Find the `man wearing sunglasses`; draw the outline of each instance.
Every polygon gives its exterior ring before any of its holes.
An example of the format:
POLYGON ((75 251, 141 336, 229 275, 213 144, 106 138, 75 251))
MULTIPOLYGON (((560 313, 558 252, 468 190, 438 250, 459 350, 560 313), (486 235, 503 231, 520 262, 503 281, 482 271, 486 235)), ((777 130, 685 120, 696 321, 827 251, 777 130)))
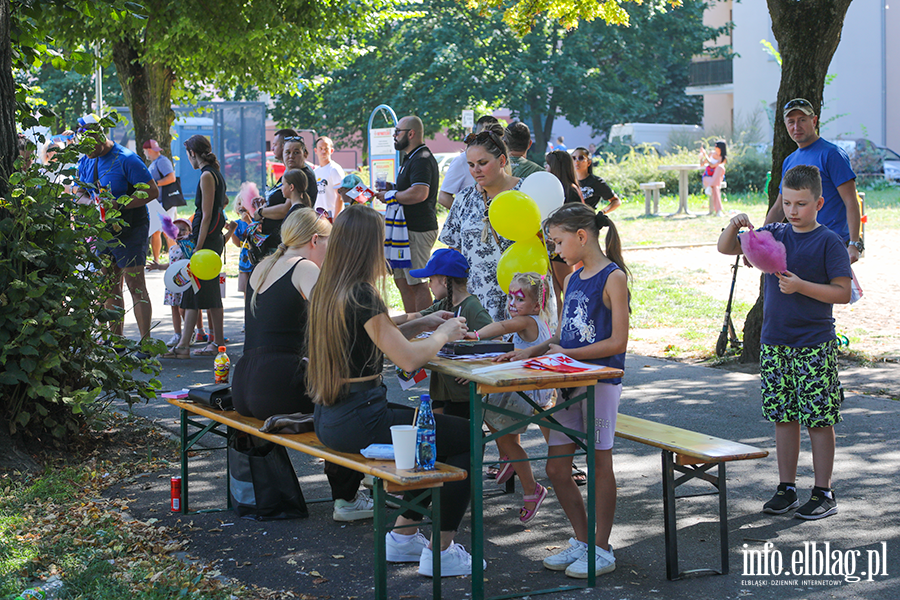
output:
POLYGON ((410 269, 423 269, 427 263, 438 232, 436 208, 439 185, 439 175, 437 162, 432 153, 424 143, 424 125, 418 116, 407 116, 400 120, 394 134, 394 148, 407 154, 398 175, 395 191, 378 192, 377 197, 384 202, 386 193, 389 199, 402 205, 409 237, 409 256, 412 266, 408 269, 394 269, 393 275, 407 314, 423 310, 432 304, 431 293, 425 280, 409 276, 410 269))
MULTIPOLYGON (((784 123, 790 136, 799 147, 783 161, 782 176, 793 167, 799 165, 812 165, 819 169, 822 181, 823 208, 819 211, 817 220, 840 236, 846 244, 851 263, 857 262, 864 247, 860 237, 860 213, 855 182, 856 176, 851 167, 848 155, 838 146, 819 137, 817 132, 818 118, 811 103, 804 98, 797 98, 786 103, 783 109, 784 123)), ((782 195, 779 188, 779 196, 767 215, 765 223, 780 222, 785 218, 782 195)))

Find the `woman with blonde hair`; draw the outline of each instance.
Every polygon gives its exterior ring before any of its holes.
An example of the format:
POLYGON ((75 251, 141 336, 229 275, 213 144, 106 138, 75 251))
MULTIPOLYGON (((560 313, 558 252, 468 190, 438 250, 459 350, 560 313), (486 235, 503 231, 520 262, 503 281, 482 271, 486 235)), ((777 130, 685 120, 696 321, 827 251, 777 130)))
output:
MULTIPOLYGON (((309 393, 315 403, 315 428, 320 441, 333 450, 356 453, 373 443, 391 443, 390 425, 413 423, 415 413, 411 407, 388 403, 382 373, 385 354, 399 368, 412 373, 423 366, 448 342, 460 339, 466 332, 465 319, 448 317, 428 338, 411 342, 397 326, 409 320, 409 314, 391 318, 381 295, 387 273, 383 252, 384 224, 378 212, 362 204, 343 209, 336 219, 323 270, 311 297, 309 329, 310 366, 308 376, 309 393)), ((469 503, 470 480, 448 482, 440 490, 442 532, 432 540, 441 550, 441 576, 455 576, 471 574, 471 557, 462 546, 452 542, 469 503)), ((395 529, 386 535, 387 562, 419 562, 419 574, 432 577, 433 553, 428 541, 418 530, 417 524, 423 517, 407 510, 395 521, 395 529)), ((470 462, 468 420, 436 413, 436 447, 438 461, 468 470, 470 462)))
MULTIPOLYGON (((285 219, 281 228, 282 241, 274 252, 258 264, 248 280, 245 304, 245 319, 246 335, 243 355, 236 365, 233 381, 233 397, 235 408, 240 414, 264 420, 273 415, 295 413, 313 413, 314 406, 306 391, 306 341, 309 299, 323 263, 332 227, 327 220, 318 218, 313 209, 301 208, 285 219)), ((351 521, 373 517, 373 501, 358 492, 362 474, 326 462, 325 468, 335 501, 333 517, 336 521, 351 521)))

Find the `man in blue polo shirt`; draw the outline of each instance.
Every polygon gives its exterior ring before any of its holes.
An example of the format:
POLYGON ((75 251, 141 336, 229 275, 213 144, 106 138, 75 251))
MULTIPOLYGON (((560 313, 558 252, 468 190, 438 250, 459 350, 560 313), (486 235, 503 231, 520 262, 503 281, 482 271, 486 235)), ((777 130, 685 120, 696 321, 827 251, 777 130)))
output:
MULTIPOLYGON (((147 198, 133 198, 128 204, 118 207, 123 222, 119 230, 113 232, 113 236, 104 252, 111 255, 111 266, 103 273, 113 278, 112 296, 105 302, 107 307, 123 308, 122 283, 124 278, 132 297, 135 316, 142 340, 150 335, 151 307, 144 276, 144 269, 148 248, 149 216, 146 204, 158 196, 158 188, 143 160, 130 150, 103 136, 93 150, 79 159, 77 167, 78 186, 74 193, 80 202, 90 203, 94 201, 92 195, 98 193, 98 188, 108 190, 114 198, 133 195, 136 190, 136 184, 148 184, 147 198)), ((99 116, 89 115, 79 120, 80 131, 100 131, 99 116)), ((114 333, 122 335, 123 321, 118 321, 113 328, 114 333)))
MULTIPOLYGON (((817 133, 818 118, 811 103, 800 97, 787 102, 783 110, 784 122, 789 134, 798 145, 798 149, 788 156, 783 163, 782 176, 793 167, 799 165, 812 165, 819 169, 822 180, 822 192, 824 204, 817 217, 818 222, 838 234, 847 246, 851 263, 857 262, 864 247, 859 237, 860 229, 860 213, 855 182, 856 177, 850 165, 849 157, 841 148, 819 137, 817 133)), ((766 217, 765 224, 784 221, 783 200, 779 187, 779 196, 766 217)))

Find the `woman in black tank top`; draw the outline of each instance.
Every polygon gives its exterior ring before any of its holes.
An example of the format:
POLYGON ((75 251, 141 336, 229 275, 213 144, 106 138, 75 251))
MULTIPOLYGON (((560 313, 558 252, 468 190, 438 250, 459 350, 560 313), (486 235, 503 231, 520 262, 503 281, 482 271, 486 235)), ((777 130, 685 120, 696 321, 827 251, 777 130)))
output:
MULTIPOLYGON (((312 413, 314 406, 306 391, 306 336, 308 316, 308 298, 319 275, 332 225, 309 208, 302 208, 294 212, 283 221, 281 228, 281 242, 274 253, 259 263, 248 280, 245 307, 246 335, 243 354, 236 364, 232 384, 234 407, 240 414, 264 420, 275 414, 312 413)), ((371 499, 357 497, 362 474, 326 461, 324 469, 336 503, 334 518, 340 522, 372 517, 371 499)))
POLYGON ((282 241, 275 252, 258 264, 249 278, 245 304, 245 321, 246 335, 243 355, 236 366, 233 381, 233 396, 236 410, 243 415, 264 419, 275 414, 312 412, 313 406, 305 391, 305 365, 308 298, 317 279, 331 229, 330 222, 320 218, 310 209, 301 209, 289 216, 282 224, 282 241), (285 374, 291 374, 290 380, 285 378, 285 374))
MULTIPOLYGON (((207 249, 221 255, 224 250, 224 236, 222 230, 225 224, 224 208, 226 200, 226 184, 220 172, 217 157, 211 151, 209 140, 200 134, 187 139, 185 146, 192 167, 202 171, 195 198, 196 209, 192 222, 192 240, 195 244, 194 252, 207 249)), ((191 354, 189 347, 200 310, 207 310, 211 321, 213 337, 203 349, 194 352, 194 356, 215 356, 218 346, 224 344, 223 318, 224 314, 218 275, 212 279, 199 281, 199 290, 195 293, 191 287, 183 293, 181 307, 185 310, 184 331, 180 341, 169 353, 162 355, 163 358, 189 358, 191 354)))

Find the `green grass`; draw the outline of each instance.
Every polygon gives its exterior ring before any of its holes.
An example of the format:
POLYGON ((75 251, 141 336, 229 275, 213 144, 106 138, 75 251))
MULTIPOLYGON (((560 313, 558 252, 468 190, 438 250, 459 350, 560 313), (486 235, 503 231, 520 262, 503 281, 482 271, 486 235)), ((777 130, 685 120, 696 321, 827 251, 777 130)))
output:
MULTIPOLYGON (((664 353, 672 357, 686 357, 709 358, 714 352, 715 344, 722 326, 725 309, 725 302, 689 287, 690 273, 686 273, 684 277, 660 274, 660 269, 647 264, 633 263, 631 267, 633 278, 631 286, 632 297, 631 302, 632 312, 630 323, 632 330, 648 330, 657 329, 678 330, 669 335, 664 353)), ((744 317, 753 306, 749 303, 734 301, 732 313, 736 329, 740 331, 744 317)), ((636 335, 639 339, 641 334, 637 331, 636 335)))
POLYGON ((133 520, 127 515, 128 500, 103 498, 105 488, 137 473, 150 472, 171 466, 169 462, 136 457, 132 450, 121 450, 125 446, 133 448, 137 439, 161 449, 171 442, 145 424, 129 417, 108 415, 106 422, 108 431, 122 431, 125 439, 114 442, 115 453, 90 452, 90 462, 76 456, 64 456, 49 463, 38 476, 6 472, 0 478, 0 597, 9 598, 54 574, 63 580, 62 597, 79 600, 172 599, 189 597, 213 600, 246 597, 239 585, 224 585, 215 578, 216 573, 206 566, 184 563, 174 553, 184 549, 186 542, 171 537, 174 532, 155 524, 155 518, 145 522, 133 520))

